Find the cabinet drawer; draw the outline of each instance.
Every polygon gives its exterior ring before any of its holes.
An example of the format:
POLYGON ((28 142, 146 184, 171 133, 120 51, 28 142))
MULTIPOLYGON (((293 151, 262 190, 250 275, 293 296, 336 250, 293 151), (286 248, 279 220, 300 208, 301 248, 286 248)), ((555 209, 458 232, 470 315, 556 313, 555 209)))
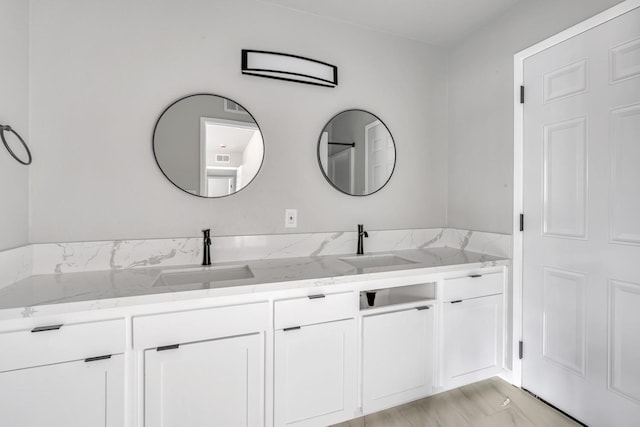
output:
POLYGON ((503 273, 498 272, 496 273, 481 274, 453 279, 445 279, 443 289, 443 301, 447 302, 503 293, 504 279, 503 273))
POLYGON ((83 359, 93 357, 123 353, 125 346, 125 319, 114 320, 80 324, 46 325, 34 329, 0 334, 0 372, 83 359))
POLYGON ((135 349, 147 349, 163 346, 187 343, 258 332, 266 330, 269 325, 269 307, 267 302, 242 305, 212 308, 135 317, 133 321, 133 345, 135 349))
POLYGON ((307 297, 288 300, 275 301, 275 329, 280 329, 332 321, 350 318, 355 316, 358 303, 355 292, 324 295, 314 295, 307 297))

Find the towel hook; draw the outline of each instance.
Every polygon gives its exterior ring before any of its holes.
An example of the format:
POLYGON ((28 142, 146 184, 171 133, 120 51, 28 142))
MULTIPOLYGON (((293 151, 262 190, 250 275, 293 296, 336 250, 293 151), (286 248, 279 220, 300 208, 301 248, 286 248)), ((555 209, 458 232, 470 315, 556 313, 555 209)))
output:
POLYGON ((20 163, 24 165, 30 165, 32 162, 32 156, 30 151, 26 143, 23 139, 11 126, 7 125, 0 125, 0 136, 5 147, 13 158, 20 163), (28 158, 27 162, 21 159, 13 152, 6 140, 5 135, 5 131, 13 133, 19 140, 23 146, 26 151, 28 158))

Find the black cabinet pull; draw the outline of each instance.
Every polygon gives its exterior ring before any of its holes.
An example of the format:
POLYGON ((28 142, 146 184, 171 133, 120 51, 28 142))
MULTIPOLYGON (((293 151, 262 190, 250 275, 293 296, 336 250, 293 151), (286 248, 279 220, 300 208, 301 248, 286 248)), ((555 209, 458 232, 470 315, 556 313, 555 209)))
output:
POLYGON ((64 324, 59 324, 55 325, 52 325, 37 327, 31 330, 32 334, 33 333, 48 331, 59 330, 63 325, 64 324))
POLYGON ((175 344, 173 345, 169 345, 165 346, 157 347, 157 352, 162 351, 178 349, 180 345, 181 344, 175 344))
POLYGON ((461 300, 457 300, 449 302, 452 304, 460 303, 463 301, 461 300))
POLYGON ((323 294, 319 294, 315 295, 311 295, 307 297, 310 299, 318 299, 325 298, 325 295, 323 294))
POLYGON ((474 275, 470 275, 467 277, 474 278, 479 278, 483 276, 480 274, 472 274, 474 275))
POLYGON ((95 361, 106 360, 111 358, 111 355, 104 355, 102 356, 86 358, 85 361, 85 363, 93 362, 95 361))
POLYGON ((430 306, 418 306, 420 307, 416 307, 416 310, 420 311, 425 310, 427 310, 431 308, 430 306))
POLYGON ((301 329, 301 327, 299 326, 296 326, 292 327, 284 328, 283 331, 288 331, 301 329))

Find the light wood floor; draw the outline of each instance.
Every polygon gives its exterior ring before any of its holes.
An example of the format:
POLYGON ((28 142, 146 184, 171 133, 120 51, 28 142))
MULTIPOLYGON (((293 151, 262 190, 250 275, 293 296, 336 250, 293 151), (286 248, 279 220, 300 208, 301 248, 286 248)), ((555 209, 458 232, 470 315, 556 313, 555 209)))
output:
POLYGON ((440 427, 504 427, 508 426, 529 427, 574 427, 579 425, 561 413, 536 399, 524 391, 496 377, 403 405, 369 415, 352 421, 339 424, 332 427, 440 427))

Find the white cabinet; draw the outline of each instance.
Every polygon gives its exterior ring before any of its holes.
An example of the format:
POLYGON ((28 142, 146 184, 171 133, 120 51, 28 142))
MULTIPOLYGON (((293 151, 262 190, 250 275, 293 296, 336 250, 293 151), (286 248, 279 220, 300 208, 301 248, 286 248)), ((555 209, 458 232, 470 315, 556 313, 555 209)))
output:
POLYGON ((143 350, 144 377, 143 398, 144 427, 174 427, 211 425, 230 427, 260 427, 264 425, 265 355, 265 331, 269 324, 269 308, 267 303, 250 304, 135 317, 133 324, 134 348, 143 350))
POLYGON ((354 293, 330 295, 315 295, 308 298, 280 301, 275 302, 275 325, 279 329, 275 331, 274 378, 275 383, 274 410, 275 426, 323 427, 356 417, 356 386, 357 356, 356 323, 354 319, 357 301, 354 293))
POLYGON ((82 360, 0 373, 0 425, 15 427, 67 427, 71 426, 102 427, 122 427, 124 420, 124 380, 123 355, 118 355, 107 359, 88 362, 82 360))
POLYGON ((356 333, 355 320, 351 319, 335 322, 305 326, 296 329, 280 330, 275 332, 275 426, 320 427, 340 422, 354 417, 356 406, 356 333))
POLYGON ((503 285, 504 277, 502 273, 485 274, 445 280, 444 289, 442 343, 443 342, 441 355, 443 384, 446 389, 456 387, 499 374, 503 366, 503 285))
POLYGON ((363 412, 367 414, 429 395, 433 388, 434 324, 434 306, 425 305, 414 308, 362 317, 362 371, 363 393, 363 412))
POLYGON ((37 427, 41 426, 56 427, 81 426, 94 427, 121 427, 124 423, 124 365, 122 353, 124 349, 124 320, 114 320, 93 323, 70 325, 59 324, 0 334, 0 425, 15 427, 37 427))
POLYGON ((263 367, 262 348, 264 343, 260 334, 214 340, 156 349, 145 350, 145 426, 172 427, 216 425, 228 427, 253 426, 262 426, 263 367))

